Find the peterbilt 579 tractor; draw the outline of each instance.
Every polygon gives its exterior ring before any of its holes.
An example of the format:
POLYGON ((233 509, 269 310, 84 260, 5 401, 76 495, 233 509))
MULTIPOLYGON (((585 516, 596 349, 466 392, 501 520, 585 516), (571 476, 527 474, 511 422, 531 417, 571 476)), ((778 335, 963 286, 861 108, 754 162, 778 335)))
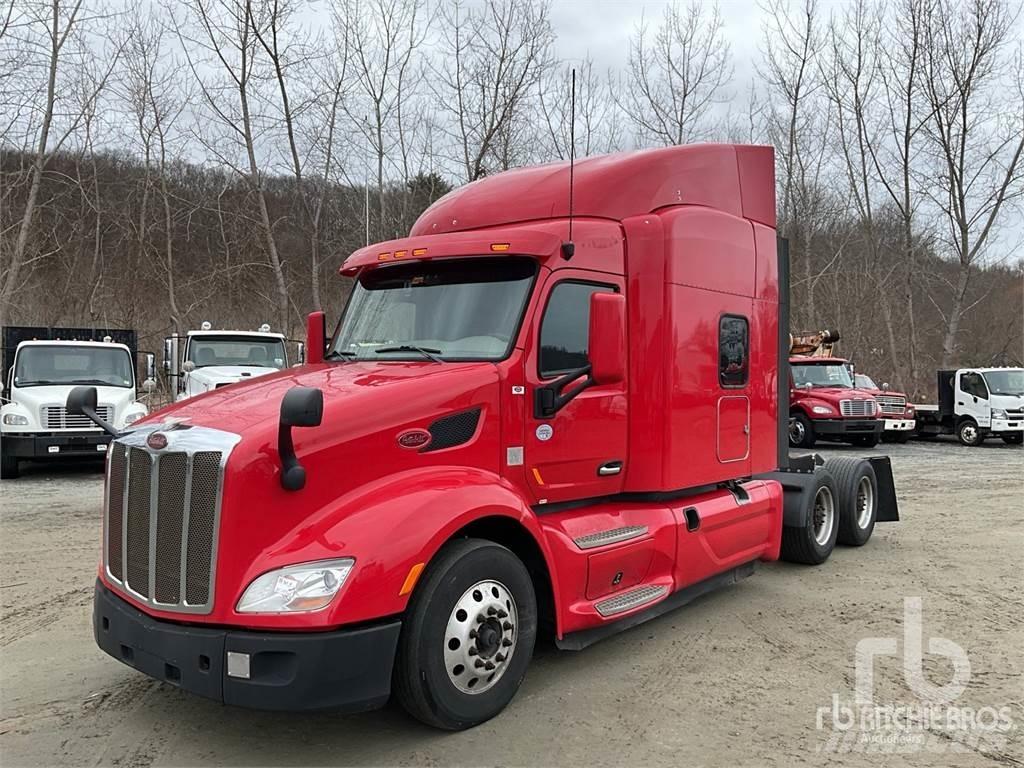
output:
MULTIPOLYGON (((748 576, 759 562, 780 558, 820 565, 838 544, 868 543, 876 522, 898 520, 889 459, 789 457, 788 256, 776 238, 774 156, 769 146, 693 145, 592 158, 576 163, 572 209, 568 163, 505 172, 453 191, 423 213, 407 237, 360 248, 340 270, 355 282, 346 309, 330 335, 320 311, 308 317, 307 363, 181 401, 116 435, 109 453, 102 550, 94 601, 95 640, 112 657, 154 678, 228 704, 269 709, 368 709, 393 696, 414 716, 436 727, 462 730, 495 716, 511 701, 526 674, 538 633, 550 633, 560 649, 578 650, 748 576)), ((81 387, 68 400, 74 412, 92 414, 96 393, 81 387)))

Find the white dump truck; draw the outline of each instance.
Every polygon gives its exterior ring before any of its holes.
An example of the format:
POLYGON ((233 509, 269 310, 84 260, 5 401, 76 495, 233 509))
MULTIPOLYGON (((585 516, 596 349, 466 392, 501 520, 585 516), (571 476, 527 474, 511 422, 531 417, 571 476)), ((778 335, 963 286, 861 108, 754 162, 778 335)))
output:
MULTIPOLYGON (((124 429, 148 413, 147 406, 137 398, 137 336, 129 330, 9 326, 2 330, 2 378, 0 385, 0 478, 9 479, 18 477, 20 462, 69 457, 104 456, 111 436, 86 417, 69 413, 64 405, 71 390, 82 385, 96 386, 98 399, 97 414, 116 430, 124 429)), ((155 388, 153 354, 145 354, 146 374, 142 389, 148 392, 155 388)))
MULTIPOLYGON (((289 364, 288 349, 289 343, 283 334, 271 332, 269 325, 264 324, 256 331, 228 330, 214 330, 210 322, 203 322, 200 329, 191 331, 184 335, 173 335, 165 339, 163 365, 164 371, 170 378, 175 400, 183 400, 225 386, 286 368, 289 364)), ((297 343, 297 362, 304 362, 304 351, 302 343, 297 343)))
POLYGON ((987 437, 998 437, 1008 444, 1017 445, 1024 443, 1024 369, 1005 367, 981 367, 937 371, 937 404, 914 404, 917 414, 916 435, 923 437, 931 437, 941 434, 956 434, 962 444, 970 446, 980 445, 987 437))

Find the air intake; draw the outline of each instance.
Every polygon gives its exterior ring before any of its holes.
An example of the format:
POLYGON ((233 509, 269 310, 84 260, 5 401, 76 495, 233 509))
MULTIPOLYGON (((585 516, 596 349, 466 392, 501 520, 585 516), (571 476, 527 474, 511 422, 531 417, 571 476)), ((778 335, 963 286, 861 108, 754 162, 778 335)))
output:
POLYGON ((468 442, 476 432, 481 412, 480 407, 436 419, 428 428, 432 439, 420 452, 431 452, 458 446, 468 442))

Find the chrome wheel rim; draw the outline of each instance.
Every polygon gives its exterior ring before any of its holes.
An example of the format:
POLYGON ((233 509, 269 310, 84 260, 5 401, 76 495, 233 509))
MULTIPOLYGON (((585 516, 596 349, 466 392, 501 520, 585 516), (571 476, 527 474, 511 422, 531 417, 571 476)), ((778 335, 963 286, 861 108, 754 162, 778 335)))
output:
POLYGON ((812 513, 813 534, 817 544, 823 546, 829 542, 835 523, 835 508, 833 494, 827 486, 822 486, 816 491, 812 513))
POLYGON ((868 476, 862 476, 858 484, 856 495, 857 524, 860 529, 866 529, 872 519, 874 511, 874 488, 868 476))
POLYGON ((467 694, 476 695, 491 689, 500 679, 508 667, 517 645, 518 615, 514 597, 504 584, 495 580, 485 580, 476 583, 464 592, 451 611, 443 641, 444 660, 449 679, 458 690, 467 694))
POLYGON ((789 431, 792 444, 798 445, 803 441, 805 433, 805 429, 802 423, 795 419, 790 421, 789 431))

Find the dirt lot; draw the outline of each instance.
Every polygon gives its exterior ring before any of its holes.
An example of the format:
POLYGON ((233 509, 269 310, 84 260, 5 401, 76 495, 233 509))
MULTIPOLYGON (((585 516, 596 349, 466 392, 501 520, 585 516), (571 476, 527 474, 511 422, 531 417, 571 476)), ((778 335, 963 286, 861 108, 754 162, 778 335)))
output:
MULTIPOLYGON (((903 649, 903 598, 922 598, 926 678, 941 686, 953 677, 953 664, 928 651, 928 638, 945 638, 965 649, 970 663, 969 685, 953 704, 962 711, 1005 708, 1015 728, 963 748, 959 736, 925 732, 925 746, 902 746, 903 754, 871 753, 863 742, 838 757, 852 764, 1024 765, 1024 504, 1024 451, 991 441, 978 450, 940 442, 890 446, 904 522, 880 526, 865 549, 840 549, 821 569, 774 563, 740 584, 703 598, 689 607, 575 654, 540 648, 522 690, 504 715, 467 733, 444 734, 421 727, 395 708, 360 716, 296 716, 231 710, 152 681, 98 652, 91 637, 90 604, 100 533, 101 475, 95 470, 63 467, 29 470, 21 480, 0 484, 0 687, 0 764, 9 765, 502 765, 790 765, 835 760, 831 713, 817 729, 819 707, 830 713, 833 700, 853 701, 855 645, 864 638, 898 638, 903 649)), ((904 674, 900 655, 881 657, 875 662, 875 703, 914 704, 920 701, 904 674)))

